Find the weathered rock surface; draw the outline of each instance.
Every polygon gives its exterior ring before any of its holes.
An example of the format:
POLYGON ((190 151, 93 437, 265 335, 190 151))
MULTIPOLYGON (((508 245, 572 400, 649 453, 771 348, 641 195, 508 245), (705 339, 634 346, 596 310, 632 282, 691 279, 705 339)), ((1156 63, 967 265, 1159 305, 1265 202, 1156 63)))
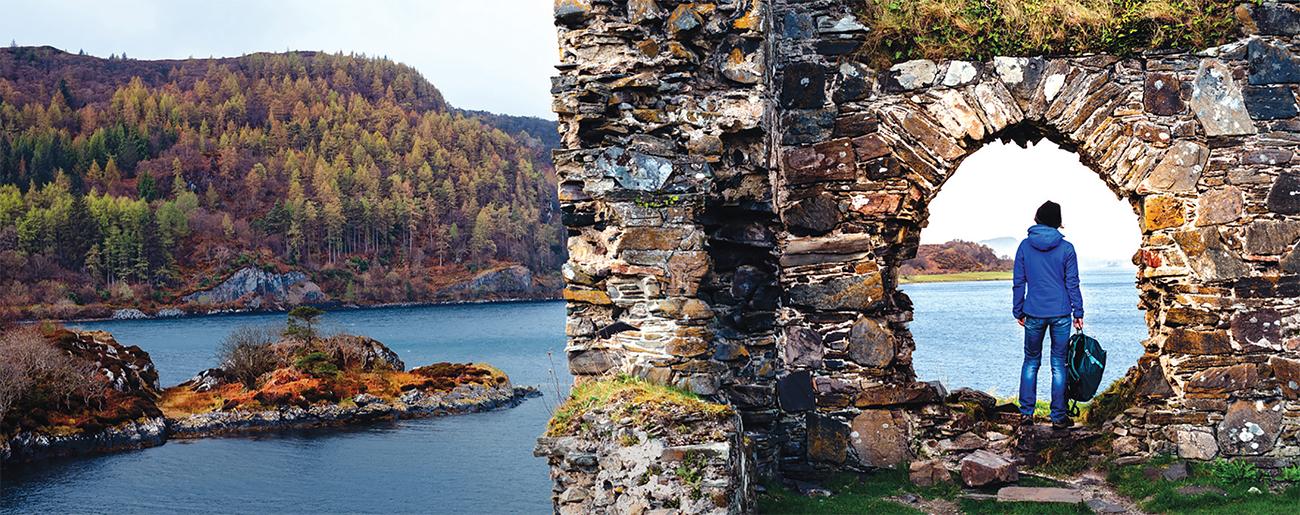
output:
POLYGON ((489 300, 527 297, 540 293, 545 289, 536 284, 531 270, 521 265, 514 265, 495 270, 485 271, 466 281, 443 289, 437 294, 441 297, 457 299, 474 299, 489 300))
POLYGON ((978 487, 992 484, 1013 483, 1019 479, 1017 467, 1012 461, 991 452, 982 449, 974 452, 960 461, 961 473, 963 483, 971 487, 978 487))
POLYGON ((238 303, 253 309, 316 303, 324 302, 327 298, 318 285, 308 279, 304 273, 296 271, 280 274, 251 267, 246 267, 237 271, 218 285, 210 289, 193 293, 182 297, 182 302, 204 305, 224 305, 238 303))

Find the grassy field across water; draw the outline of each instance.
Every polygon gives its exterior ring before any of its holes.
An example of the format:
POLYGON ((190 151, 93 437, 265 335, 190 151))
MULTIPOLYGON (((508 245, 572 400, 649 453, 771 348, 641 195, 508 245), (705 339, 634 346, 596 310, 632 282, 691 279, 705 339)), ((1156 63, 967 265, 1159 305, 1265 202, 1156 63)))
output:
POLYGON ((1012 280, 1012 271, 993 271, 991 272, 966 272, 945 274, 900 275, 899 284, 948 282, 977 281, 991 281, 1012 280))

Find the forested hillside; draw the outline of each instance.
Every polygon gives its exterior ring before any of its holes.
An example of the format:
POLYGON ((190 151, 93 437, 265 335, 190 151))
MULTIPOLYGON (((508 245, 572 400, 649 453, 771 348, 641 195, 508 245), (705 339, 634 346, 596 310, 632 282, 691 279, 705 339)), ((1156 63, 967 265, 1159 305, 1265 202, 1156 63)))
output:
POLYGON ((412 68, 383 59, 305 52, 248 55, 240 58, 149 61, 68 54, 49 47, 0 49, 0 289, 0 302, 10 316, 85 316, 108 306, 172 306, 185 294, 211 287, 239 268, 250 266, 272 271, 304 270, 335 301, 357 304, 438 300, 439 291, 484 269, 522 263, 541 277, 558 270, 564 251, 545 127, 554 122, 462 112, 448 106, 438 91, 412 68))

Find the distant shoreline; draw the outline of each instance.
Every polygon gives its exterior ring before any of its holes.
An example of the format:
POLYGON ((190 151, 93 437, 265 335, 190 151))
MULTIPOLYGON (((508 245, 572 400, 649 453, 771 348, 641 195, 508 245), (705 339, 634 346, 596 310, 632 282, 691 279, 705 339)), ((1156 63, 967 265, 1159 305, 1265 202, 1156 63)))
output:
MULTIPOLYGON (((353 304, 315 305, 328 312, 341 312, 401 308, 440 307, 493 304, 519 304, 553 302, 563 300, 560 296, 544 296, 492 299, 444 301, 383 303, 373 304, 353 304)), ((169 320, 246 315, 287 313, 290 308, 273 309, 255 308, 229 308, 202 312, 183 312, 177 315, 160 316, 156 315, 146 315, 142 317, 109 317, 52 319, 24 319, 15 321, 21 324, 31 324, 49 321, 68 324, 130 321, 143 320, 169 320)))
POLYGON ((900 275, 898 280, 899 284, 916 284, 929 283, 952 282, 993 281, 1000 281, 1011 280, 1013 276, 1013 271, 992 271, 990 272, 963 272, 944 274, 934 274, 900 275))

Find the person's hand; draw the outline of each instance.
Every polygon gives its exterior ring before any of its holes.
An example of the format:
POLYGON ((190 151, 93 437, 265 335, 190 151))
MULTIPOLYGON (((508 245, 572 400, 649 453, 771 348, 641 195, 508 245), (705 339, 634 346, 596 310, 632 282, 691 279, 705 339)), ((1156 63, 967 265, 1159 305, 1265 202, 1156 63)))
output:
POLYGON ((1026 326, 1025 325, 1025 318, 1023 317, 1017 319, 1017 323, 1022 327, 1026 326))
POLYGON ((1073 322, 1073 325, 1076 330, 1082 330, 1083 328, 1083 318, 1075 318, 1073 322))

